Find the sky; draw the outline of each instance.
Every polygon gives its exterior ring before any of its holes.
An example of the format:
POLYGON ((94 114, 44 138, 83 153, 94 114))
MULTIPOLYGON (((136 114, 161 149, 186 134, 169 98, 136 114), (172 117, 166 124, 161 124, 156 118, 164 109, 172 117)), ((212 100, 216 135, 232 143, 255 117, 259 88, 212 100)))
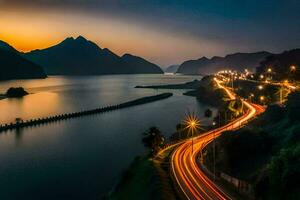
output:
POLYGON ((162 66, 167 66, 173 64, 181 64, 183 61, 202 57, 223 56, 227 54, 238 52, 252 52, 265 50, 276 53, 286 50, 300 47, 300 0, 144 0, 16 0, 0 0, 0 39, 5 41, 21 51, 27 51, 45 48, 58 43, 67 37, 76 37, 80 35, 96 43, 102 48, 108 48, 119 55, 128 53, 140 56, 162 66))

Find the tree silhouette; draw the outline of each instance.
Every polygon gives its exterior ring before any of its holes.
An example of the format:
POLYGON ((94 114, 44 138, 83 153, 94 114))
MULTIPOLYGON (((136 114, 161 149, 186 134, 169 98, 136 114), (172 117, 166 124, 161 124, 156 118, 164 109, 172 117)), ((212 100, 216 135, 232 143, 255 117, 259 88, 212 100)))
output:
POLYGON ((156 127, 150 127, 147 131, 142 134, 144 134, 144 138, 143 136, 142 141, 145 147, 149 148, 153 156, 154 155, 165 145, 165 139, 160 130, 156 127))
POLYGON ((212 117, 212 113, 213 114, 211 110, 210 109, 206 109, 204 113, 204 116, 208 118, 212 117))

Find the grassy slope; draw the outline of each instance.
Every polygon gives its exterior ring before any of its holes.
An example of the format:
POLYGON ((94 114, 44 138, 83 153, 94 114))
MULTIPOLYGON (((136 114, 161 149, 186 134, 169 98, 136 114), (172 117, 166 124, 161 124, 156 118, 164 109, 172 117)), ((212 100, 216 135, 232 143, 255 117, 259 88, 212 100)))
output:
POLYGON ((137 158, 132 164, 129 169, 125 174, 116 190, 108 199, 113 200, 129 199, 134 200, 143 199, 147 200, 148 199, 159 199, 159 194, 157 185, 158 177, 156 170, 151 160, 145 157, 137 158))

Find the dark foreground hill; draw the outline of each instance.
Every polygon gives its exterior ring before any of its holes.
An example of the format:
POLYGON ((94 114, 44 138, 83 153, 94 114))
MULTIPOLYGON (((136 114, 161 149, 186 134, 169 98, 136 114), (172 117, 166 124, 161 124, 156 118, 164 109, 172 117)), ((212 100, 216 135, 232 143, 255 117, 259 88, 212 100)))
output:
POLYGON ((247 68, 248 69, 254 71, 256 67, 258 67, 261 61, 266 57, 270 55, 271 55, 271 53, 263 51, 262 52, 250 53, 237 53, 228 55, 224 57, 220 57, 216 56, 209 59, 205 57, 203 57, 197 60, 192 60, 186 61, 180 65, 177 71, 177 73, 188 74, 211 74, 216 72, 220 70, 223 70, 227 68, 233 70, 241 71, 247 68))
POLYGON ((163 72, 160 67, 141 58, 127 54, 121 57, 115 54, 106 48, 102 49, 94 43, 85 39, 84 37, 80 36, 77 38, 68 38, 56 45, 42 50, 35 50, 25 54, 24 56, 34 62, 44 67, 47 74, 56 75, 90 75, 113 74, 140 74, 145 73, 158 74, 163 72))
POLYGON ((284 51, 283 53, 271 55, 267 57, 264 61, 262 61, 259 67, 258 66, 256 72, 260 74, 267 73, 267 69, 270 68, 272 69, 272 77, 279 80, 286 79, 295 79, 300 80, 300 72, 299 68, 300 64, 300 49, 293 49, 295 50, 284 51))
MULTIPOLYGON (((273 105, 268 106, 267 110, 259 117, 243 128, 235 131, 226 132, 216 139, 215 146, 215 163, 217 174, 223 172, 229 175, 252 184, 252 190, 248 191, 248 195, 252 195, 252 199, 286 199, 293 200, 300 199, 299 177, 300 175, 300 113, 300 92, 294 92, 289 95, 285 106, 273 105)), ((208 152, 206 157, 205 164, 209 169, 213 169, 214 157, 213 148, 212 144, 207 147, 208 152)))
POLYGON ((38 65, 26 59, 19 55, 19 52, 9 45, 2 41, 0 41, 0 80, 21 79, 43 78, 47 78, 42 68, 38 65))

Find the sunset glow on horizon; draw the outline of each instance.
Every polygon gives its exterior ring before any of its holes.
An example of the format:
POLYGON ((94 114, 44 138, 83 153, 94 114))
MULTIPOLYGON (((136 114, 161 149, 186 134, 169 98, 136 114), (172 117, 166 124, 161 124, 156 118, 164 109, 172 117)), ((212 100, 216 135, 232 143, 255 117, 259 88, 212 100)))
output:
MULTIPOLYGON (((80 35, 96 43, 102 48, 108 48, 120 56, 126 53, 137 55, 163 66, 173 64, 179 64, 188 59, 197 59, 203 56, 223 56, 230 53, 263 51, 280 52, 285 49, 296 48, 299 38, 296 24, 290 27, 289 36, 293 42, 285 41, 286 33, 278 30, 276 35, 271 33, 275 25, 267 18, 260 19, 266 13, 258 11, 256 16, 252 14, 251 6, 256 6, 250 2, 246 3, 250 8, 242 13, 237 9, 227 8, 225 4, 215 2, 209 9, 204 1, 182 4, 178 2, 171 5, 158 1, 154 4, 136 0, 130 3, 124 3, 116 1, 71 1, 67 0, 63 2, 57 1, 21 1, 17 0, 7 1, 0 1, 0 22, 1 26, 0 33, 0 39, 10 44, 18 50, 26 52, 32 50, 46 48, 57 44, 68 37, 76 37, 80 35), (232 21, 232 15, 242 15, 241 21, 232 21), (253 26, 254 21, 258 23, 253 26)), ((280 25, 284 27, 296 20, 295 14, 285 14, 286 19, 280 20, 280 25)), ((271 7, 275 10, 281 9, 284 14, 287 8, 281 8, 279 1, 271 7)), ((261 11, 271 6, 269 4, 263 4, 261 11)), ((235 3, 237 7, 244 7, 244 3, 235 3)))

